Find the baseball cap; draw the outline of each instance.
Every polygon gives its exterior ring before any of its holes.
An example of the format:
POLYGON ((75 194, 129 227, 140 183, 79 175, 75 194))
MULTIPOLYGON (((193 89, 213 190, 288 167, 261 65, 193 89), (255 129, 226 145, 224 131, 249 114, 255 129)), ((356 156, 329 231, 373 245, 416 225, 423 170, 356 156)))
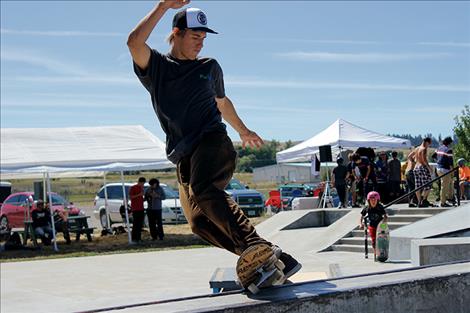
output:
POLYGON ((185 29, 189 29, 208 32, 208 33, 219 34, 208 27, 206 14, 201 10, 197 8, 189 8, 178 11, 173 18, 173 27, 177 27, 181 30, 185 29))

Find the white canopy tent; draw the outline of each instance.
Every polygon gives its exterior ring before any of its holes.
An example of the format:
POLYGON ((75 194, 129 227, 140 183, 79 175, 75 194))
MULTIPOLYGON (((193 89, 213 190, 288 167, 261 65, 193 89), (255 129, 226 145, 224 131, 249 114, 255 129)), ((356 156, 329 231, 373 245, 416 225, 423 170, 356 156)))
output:
POLYGON ((338 119, 327 128, 311 138, 301 143, 283 151, 277 153, 276 158, 278 163, 289 162, 293 162, 310 161, 314 155, 319 153, 319 146, 327 145, 331 145, 332 149, 332 153, 337 154, 342 150, 351 149, 356 149, 360 147, 368 147, 376 149, 389 149, 408 148, 412 146, 409 140, 383 135, 355 125, 342 119, 338 119))
MULTIPOLYGON (((123 181, 123 171, 151 169, 162 169, 175 167, 166 157, 165 144, 142 126, 107 126, 103 127, 40 128, 1 128, 1 153, 0 174, 2 180, 6 177, 13 178, 18 174, 18 178, 36 177, 40 174, 47 178, 50 192, 49 175, 55 175, 60 177, 69 176, 75 172, 86 172, 93 176, 98 172, 120 171, 123 181)), ((127 212, 127 199, 123 188, 127 225, 129 227, 127 212)))

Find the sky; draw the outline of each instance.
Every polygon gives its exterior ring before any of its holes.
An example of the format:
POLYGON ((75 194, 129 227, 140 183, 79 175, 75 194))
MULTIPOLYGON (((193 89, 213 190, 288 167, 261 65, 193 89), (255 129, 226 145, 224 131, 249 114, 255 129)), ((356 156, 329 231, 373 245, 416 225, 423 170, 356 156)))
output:
MULTIPOLYGON (((223 68, 226 92, 246 125, 265 139, 288 140, 304 140, 313 136, 339 118, 380 133, 451 135, 455 117, 470 103, 470 2, 432 1, 403 2, 399 1, 192 1, 189 7, 198 7, 206 12, 209 26, 220 34, 208 34, 201 56, 215 57, 223 68)), ((1 0, 1 127, 69 127, 141 124, 164 141, 165 136, 154 113, 149 95, 134 75, 130 56, 126 44, 128 34, 155 5, 156 1, 6 1, 1 0)), ((171 30, 171 21, 175 11, 169 11, 162 19, 148 40, 150 46, 162 52, 169 50, 165 37, 171 30)), ((229 126, 229 134, 233 140, 240 140, 235 131, 229 126)))

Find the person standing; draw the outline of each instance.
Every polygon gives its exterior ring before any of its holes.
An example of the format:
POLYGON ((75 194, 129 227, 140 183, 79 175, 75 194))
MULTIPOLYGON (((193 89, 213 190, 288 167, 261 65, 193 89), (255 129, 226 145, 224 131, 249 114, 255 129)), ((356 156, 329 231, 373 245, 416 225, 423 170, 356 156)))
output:
POLYGON ((333 169, 332 182, 331 182, 337 191, 340 201, 339 209, 340 208, 347 208, 346 191, 346 180, 348 175, 348 171, 347 167, 343 165, 343 158, 339 157, 337 160, 337 165, 338 166, 333 169))
POLYGON ((133 219, 132 234, 132 239, 133 243, 139 243, 141 240, 141 233, 145 217, 144 204, 144 187, 146 180, 144 177, 139 177, 137 184, 133 185, 129 190, 129 196, 131 203, 131 211, 133 219))
POLYGON ((439 146, 436 152, 437 156, 437 174, 441 179, 440 204, 441 207, 449 207, 453 206, 447 203, 448 200, 454 201, 454 193, 453 176, 452 174, 446 175, 453 167, 453 158, 452 151, 450 147, 453 141, 451 137, 446 137, 443 141, 441 146, 439 146))
POLYGON ((348 172, 349 189, 351 193, 351 198, 352 200, 351 207, 360 207, 357 203, 357 195, 356 190, 357 186, 356 181, 357 179, 355 175, 355 164, 353 160, 353 153, 348 153, 348 158, 349 162, 347 166, 348 172))
MULTIPOLYGON (((432 141, 430 137, 426 137, 416 151, 416 164, 413 172, 415 177, 415 188, 417 189, 427 184, 432 180, 431 176, 432 170, 427 159, 428 152, 428 148, 432 141)), ((430 184, 423 188, 423 189, 416 192, 416 196, 418 200, 418 207, 429 207, 430 205, 427 199, 431 189, 430 184)))
POLYGON ((259 236, 254 227, 235 202, 224 190, 231 178, 235 169, 236 152, 226 130, 222 118, 230 124, 240 135, 242 146, 260 147, 264 142, 255 132, 247 128, 238 115, 232 102, 225 94, 222 68, 214 58, 198 57, 208 33, 217 33, 208 27, 207 15, 201 10, 196 8, 182 9, 190 1, 180 0, 161 0, 138 24, 131 32, 127 42, 134 64, 134 71, 140 81, 150 94, 155 112, 167 137, 166 148, 168 159, 177 165, 177 178, 179 183, 180 199, 184 212, 193 232, 212 244, 238 255, 253 245, 264 243, 271 246, 285 266, 284 273, 287 278, 300 270, 301 264, 291 256, 259 236), (167 39, 170 45, 170 53, 164 54, 150 48, 146 42, 151 32, 169 9, 180 9, 173 17, 172 30, 167 39))
POLYGON ((470 169, 466 164, 466 160, 462 158, 460 158, 457 162, 457 163, 459 167, 459 185, 461 198, 463 201, 465 197, 466 200, 470 200, 470 169))
MULTIPOLYGON (((413 171, 416 163, 415 158, 417 149, 413 149, 408 155, 407 158, 405 171, 405 175, 407 186, 407 192, 412 192, 415 188, 415 179, 413 171)), ((418 201, 415 193, 411 194, 408 198, 409 207, 417 207, 419 202, 418 201)))
POLYGON ((390 200, 392 201, 399 197, 401 188, 400 189, 401 181, 401 163, 399 159, 398 161, 398 154, 395 150, 392 153, 392 159, 388 161, 389 176, 388 174, 389 180, 390 200))
POLYGON ((384 152, 380 152, 379 154, 379 158, 375 164, 377 181, 377 190, 379 193, 383 202, 383 203, 387 203, 389 198, 389 189, 388 182, 389 178, 388 157, 386 153, 384 152))
POLYGON ((149 180, 149 187, 146 192, 145 197, 148 203, 147 210, 147 214, 150 232, 152 239, 155 240, 159 239, 162 240, 164 239, 164 233, 162 219, 162 200, 165 200, 165 194, 162 188, 158 179, 154 178, 149 180))

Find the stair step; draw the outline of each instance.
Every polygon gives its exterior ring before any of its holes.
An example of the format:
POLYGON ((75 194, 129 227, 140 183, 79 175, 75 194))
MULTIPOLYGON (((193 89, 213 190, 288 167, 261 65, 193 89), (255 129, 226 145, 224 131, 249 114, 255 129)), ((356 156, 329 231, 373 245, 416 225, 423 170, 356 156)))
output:
POLYGON ((363 238, 364 236, 364 230, 363 230, 355 229, 357 230, 354 230, 351 232, 351 236, 354 237, 359 237, 363 238))
MULTIPOLYGON (((335 245, 331 246, 332 250, 335 251, 356 252, 359 253, 364 253, 364 246, 362 245, 363 246, 351 245, 342 244, 338 245, 335 245)), ((369 246, 368 249, 370 259, 371 258, 373 258, 373 251, 372 247, 369 246)))
POLYGON ((406 222, 388 222, 388 225, 390 230, 394 230, 401 227, 411 224, 412 223, 406 222))
POLYGON ((429 217, 434 216, 431 214, 399 214, 395 215, 390 215, 389 218, 389 223, 392 222, 407 222, 412 223, 429 217))
POLYGON ((429 214, 434 215, 448 210, 448 208, 433 207, 425 208, 395 208, 391 207, 393 208, 389 208, 385 209, 390 216, 394 215, 419 214, 429 214))
MULTIPOLYGON (((340 239, 337 243, 339 245, 359 245, 362 247, 364 247, 364 236, 360 237, 352 237, 344 238, 340 239)), ((369 244, 371 244, 371 239, 369 236, 368 239, 369 244)))

